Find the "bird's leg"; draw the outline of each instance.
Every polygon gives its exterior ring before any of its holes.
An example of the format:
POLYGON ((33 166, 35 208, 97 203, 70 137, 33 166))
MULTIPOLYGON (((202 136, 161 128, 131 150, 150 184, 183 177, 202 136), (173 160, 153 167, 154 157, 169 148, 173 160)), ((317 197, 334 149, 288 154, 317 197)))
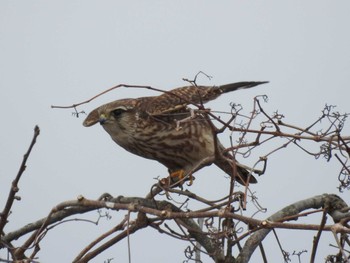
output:
MULTIPOLYGON (((185 171, 186 170, 180 169, 182 170, 178 170, 170 173, 170 177, 173 179, 175 180, 173 181, 179 182, 179 180, 182 185, 183 182, 182 181, 184 180, 186 176, 185 171)), ((193 177, 191 173, 189 176, 189 186, 193 184, 193 177)))
POLYGON ((170 173, 170 177, 176 181, 179 181, 183 179, 185 175, 185 171, 182 169, 180 170, 178 170, 170 173))

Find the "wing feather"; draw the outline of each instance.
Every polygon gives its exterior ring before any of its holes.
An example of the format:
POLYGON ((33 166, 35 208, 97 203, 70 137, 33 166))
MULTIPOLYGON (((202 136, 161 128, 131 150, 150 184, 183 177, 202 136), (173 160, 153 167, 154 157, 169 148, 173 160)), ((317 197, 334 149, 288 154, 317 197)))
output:
POLYGON ((187 108, 188 105, 195 104, 203 104, 207 102, 215 99, 223 93, 225 93, 241 89, 250 88, 267 82, 238 82, 219 86, 187 86, 174 89, 166 92, 158 96, 153 97, 152 100, 148 100, 147 104, 143 105, 143 110, 152 116, 160 115, 175 112, 182 111, 187 108))

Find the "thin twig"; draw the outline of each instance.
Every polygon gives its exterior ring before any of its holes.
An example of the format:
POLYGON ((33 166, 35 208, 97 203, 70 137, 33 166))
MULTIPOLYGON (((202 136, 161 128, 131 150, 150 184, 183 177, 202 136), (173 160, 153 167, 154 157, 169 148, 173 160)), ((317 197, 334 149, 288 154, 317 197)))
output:
POLYGON ((314 263, 315 261, 316 253, 319 241, 325 225, 327 220, 327 209, 324 209, 320 225, 319 231, 317 233, 316 237, 314 237, 312 250, 311 255, 310 263, 314 263))
POLYGON ((80 259, 90 250, 100 242, 111 235, 116 232, 124 229, 126 221, 128 220, 126 216, 120 223, 105 233, 100 236, 84 248, 77 256, 73 261, 74 262, 78 261, 80 259))
POLYGON ((36 142, 37 138, 40 134, 40 130, 38 126, 35 126, 34 130, 34 134, 32 140, 28 149, 26 153, 24 154, 23 159, 16 177, 15 178, 12 183, 8 197, 4 208, 0 215, 1 216, 0 225, 0 233, 3 233, 4 226, 7 224, 8 220, 7 221, 12 206, 15 199, 17 199, 16 194, 19 190, 18 184, 20 179, 26 168, 26 163, 31 153, 32 149, 36 142))

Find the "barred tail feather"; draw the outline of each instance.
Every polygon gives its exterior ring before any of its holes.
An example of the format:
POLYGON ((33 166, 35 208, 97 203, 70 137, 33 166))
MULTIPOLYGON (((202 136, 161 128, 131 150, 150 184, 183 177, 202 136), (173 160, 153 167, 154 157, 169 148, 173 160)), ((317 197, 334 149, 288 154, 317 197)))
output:
POLYGON ((249 171, 242 167, 234 160, 233 160, 232 156, 227 155, 227 156, 221 158, 219 157, 214 163, 222 170, 229 175, 232 176, 235 169, 234 165, 236 165, 237 173, 236 177, 235 175, 235 180, 239 183, 243 185, 245 185, 249 183, 252 184, 257 183, 256 179, 253 175, 249 173, 249 171), (249 182, 248 180, 249 177, 249 182))
POLYGON ((258 82, 240 82, 234 83, 218 86, 218 88, 221 93, 225 93, 238 90, 243 89, 251 88, 259 85, 268 83, 268 81, 260 81, 258 82))

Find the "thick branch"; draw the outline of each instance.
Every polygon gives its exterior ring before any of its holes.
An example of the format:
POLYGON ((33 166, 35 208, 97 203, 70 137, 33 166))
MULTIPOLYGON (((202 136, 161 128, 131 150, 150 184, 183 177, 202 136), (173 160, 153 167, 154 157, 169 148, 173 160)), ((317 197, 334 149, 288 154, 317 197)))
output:
MULTIPOLYGON (((8 234, 2 239, 9 242, 31 231, 36 230, 35 234, 30 238, 31 242, 36 242, 37 238, 45 228, 47 226, 64 218, 73 214, 83 213, 100 208, 106 208, 116 210, 126 210, 132 212, 139 212, 145 215, 152 215, 161 220, 166 220, 175 219, 180 220, 182 226, 186 227, 190 237, 194 239, 201 244, 212 258, 217 262, 223 261, 223 254, 221 249, 215 241, 199 228, 198 224, 192 219, 197 218, 215 218, 213 217, 235 219, 252 227, 252 232, 257 231, 247 241, 239 257, 240 262, 248 262, 249 258, 256 247, 273 228, 285 228, 294 229, 319 230, 319 225, 292 224, 282 223, 282 221, 293 219, 293 216, 306 209, 323 207, 327 206, 327 210, 336 223, 343 218, 349 217, 349 212, 341 212, 346 205, 338 196, 326 194, 301 201, 289 206, 274 214, 266 220, 258 220, 233 213, 225 209, 203 212, 197 211, 185 212, 174 205, 167 201, 156 201, 152 199, 139 198, 135 197, 125 197, 111 198, 107 201, 101 200, 89 200, 79 196, 78 200, 64 202, 56 206, 49 215, 48 217, 26 226, 17 231, 8 234)), ((121 233, 114 238, 92 251, 85 254, 89 259, 126 237, 125 233, 121 233)), ((324 226, 324 230, 331 231, 350 232, 348 229, 339 224, 331 226, 324 226)), ((147 226, 147 224, 137 224, 130 229, 132 233, 142 228, 147 226)), ((21 247, 22 253, 30 246, 30 242, 26 245, 21 247)))
MULTIPOLYGON (((325 194, 323 195, 317 196, 300 201, 288 206, 277 212, 271 216, 267 219, 267 223, 279 221, 286 217, 296 214, 308 209, 317 209, 323 207, 327 207, 329 211, 329 215, 332 217, 335 222, 339 221, 341 216, 349 216, 345 213, 340 212, 341 209, 347 207, 346 203, 336 195, 325 194)), ((242 250, 237 258, 237 263, 243 263, 248 262, 251 256, 257 247, 269 233, 271 231, 271 227, 266 229, 262 229, 254 233, 246 242, 242 250)))

